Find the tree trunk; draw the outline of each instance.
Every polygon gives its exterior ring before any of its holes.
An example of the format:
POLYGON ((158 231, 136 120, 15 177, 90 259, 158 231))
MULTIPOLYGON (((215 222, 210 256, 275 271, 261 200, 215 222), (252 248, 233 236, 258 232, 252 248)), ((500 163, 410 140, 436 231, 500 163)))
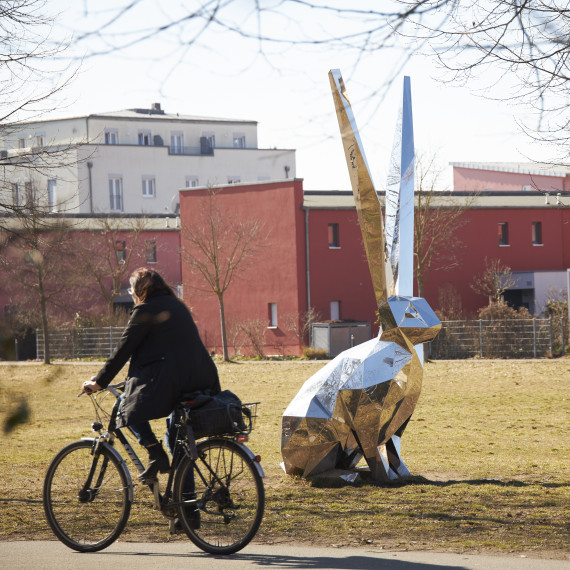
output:
POLYGON ((46 302, 44 291, 43 278, 43 274, 41 266, 38 269, 38 286, 40 298, 41 315, 44 340, 44 364, 50 364, 49 335, 46 302))
POLYGON ((416 274, 416 278, 418 290, 418 297, 424 298, 424 290, 423 277, 422 270, 418 268, 416 274))
POLYGON ((223 357, 224 361, 229 361, 228 349, 227 344, 227 339, 226 328, 224 307, 223 300, 223 294, 218 294, 218 298, 220 310, 220 316, 221 330, 223 353, 223 357))

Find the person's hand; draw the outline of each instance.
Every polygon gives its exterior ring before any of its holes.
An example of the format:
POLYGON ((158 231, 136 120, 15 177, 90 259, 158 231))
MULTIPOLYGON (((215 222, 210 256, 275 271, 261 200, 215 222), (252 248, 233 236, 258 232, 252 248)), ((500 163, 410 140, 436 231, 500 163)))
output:
POLYGON ((82 386, 82 393, 86 393, 88 394, 101 390, 101 386, 91 379, 92 380, 85 381, 82 386))

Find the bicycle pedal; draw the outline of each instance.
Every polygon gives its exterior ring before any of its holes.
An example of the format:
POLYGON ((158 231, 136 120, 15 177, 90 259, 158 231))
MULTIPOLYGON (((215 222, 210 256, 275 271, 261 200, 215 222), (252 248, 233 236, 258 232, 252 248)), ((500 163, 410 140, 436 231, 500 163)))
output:
POLYGON ((172 536, 173 535, 184 533, 184 530, 183 530, 178 518, 174 518, 169 520, 169 532, 172 536))
POLYGON ((159 482, 158 478, 157 477, 145 478, 139 475, 137 478, 140 483, 144 485, 152 485, 159 482))

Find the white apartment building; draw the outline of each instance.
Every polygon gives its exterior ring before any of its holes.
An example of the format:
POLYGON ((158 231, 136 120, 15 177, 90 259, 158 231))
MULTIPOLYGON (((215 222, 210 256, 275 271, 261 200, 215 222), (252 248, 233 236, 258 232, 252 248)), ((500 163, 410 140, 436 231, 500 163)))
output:
POLYGON ((179 188, 296 178, 295 151, 288 149, 258 149, 257 121, 250 121, 190 116, 167 113, 156 103, 149 109, 135 109, 76 117, 25 123, 12 130, 0 127, 0 175, 4 178, 0 187, 11 194, 12 203, 21 203, 33 195, 52 211, 82 214, 126 213, 160 214, 171 213, 175 207, 179 188), (52 152, 61 148, 65 158, 52 152), (30 156, 38 158, 31 165, 30 156))

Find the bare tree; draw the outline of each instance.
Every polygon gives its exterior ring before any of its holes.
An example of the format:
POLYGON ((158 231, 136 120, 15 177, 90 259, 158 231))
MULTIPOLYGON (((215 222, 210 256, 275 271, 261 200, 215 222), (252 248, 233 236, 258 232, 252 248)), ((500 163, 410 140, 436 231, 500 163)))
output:
POLYGON ((436 154, 428 157, 424 156, 417 157, 416 164, 416 208, 414 220, 414 264, 419 297, 424 297, 424 286, 428 273, 435 271, 448 271, 458 266, 463 245, 456 235, 457 230, 466 224, 467 220, 464 214, 472 205, 475 195, 466 198, 461 204, 458 198, 443 192, 439 181, 442 173, 436 165, 436 154))
POLYGON ((293 46, 330 52, 336 49, 353 56, 353 72, 368 58, 376 57, 378 51, 399 49, 401 55, 391 70, 385 83, 370 94, 376 97, 389 87, 412 55, 419 53, 434 57, 441 65, 443 80, 469 83, 476 79, 483 81, 483 94, 494 98, 497 84, 510 91, 503 98, 527 104, 538 111, 538 126, 528 130, 532 136, 565 141, 569 126, 567 82, 569 78, 570 13, 564 0, 547 0, 524 2, 509 0, 463 2, 456 0, 411 0, 378 5, 362 0, 332 4, 316 0, 283 0, 279 2, 256 1, 247 5, 237 0, 211 0, 187 4, 156 12, 151 24, 147 18, 140 19, 136 16, 155 7, 150 0, 131 0, 118 4, 115 10, 103 12, 94 0, 84 0, 84 20, 77 23, 76 45, 89 57, 125 52, 150 40, 162 40, 164 55, 171 56, 171 65, 165 68, 166 77, 190 55, 192 48, 206 45, 211 50, 216 43, 213 35, 222 32, 236 40, 251 41, 253 59, 260 55, 267 61, 274 61, 293 46), (137 29, 137 21, 145 22, 137 29))
POLYGON ((283 316, 286 329, 294 334, 301 345, 306 346, 308 345, 308 340, 310 335, 312 324, 318 321, 320 318, 319 312, 314 307, 310 307, 309 310, 296 314, 288 314, 283 316))
MULTIPOLYGON (((25 191, 12 181, 15 172, 25 172, 37 181, 42 178, 48 179, 54 169, 76 164, 77 158, 73 150, 77 148, 78 144, 50 145, 50 141, 20 139, 24 121, 34 121, 44 114, 60 106, 59 96, 76 75, 76 67, 70 68, 67 62, 61 61, 57 63, 57 58, 62 57, 67 45, 67 39, 57 42, 51 38, 56 18, 48 13, 49 3, 45 0, 15 0, 2 3, 0 22, 0 141, 3 151, 0 155, 0 211, 25 216, 28 199, 21 195, 25 191)), ((0 227, 12 227, 3 223, 6 218, 0 218, 0 227)), ((66 206, 60 204, 60 211, 66 206)), ((45 204, 35 204, 46 208, 45 204)), ((41 218, 36 223, 43 223, 41 218)))
POLYGON ((193 274, 200 279, 191 281, 191 288, 200 291, 215 294, 219 304, 223 357, 225 361, 229 361, 227 341, 224 295, 236 276, 247 267, 248 262, 263 244, 266 237, 263 232, 263 226, 258 220, 250 218, 242 219, 221 208, 218 202, 218 191, 210 187, 206 197, 200 199, 199 208, 188 225, 183 226, 181 232, 181 241, 183 245, 183 259, 193 274))
POLYGON ((264 358, 265 337, 267 329, 267 325, 266 322, 260 319, 249 319, 241 323, 241 329, 253 350, 256 357, 260 358, 264 358))
POLYGON ((49 319, 50 309, 64 314, 77 308, 74 295, 83 273, 73 261, 73 251, 69 237, 69 223, 63 217, 55 215, 47 217, 43 207, 37 205, 40 200, 32 185, 30 194, 23 209, 9 218, 10 222, 7 228, 2 230, 3 247, 0 248, 0 264, 2 268, 0 280, 4 289, 8 292, 20 315, 27 314, 30 325, 37 321, 43 332, 44 346, 44 363, 50 364, 49 335, 49 319))
POLYGON ((488 297, 490 303, 501 303, 504 292, 516 284, 510 267, 504 264, 498 259, 494 259, 490 260, 485 256, 485 270, 480 274, 475 276, 470 286, 475 293, 488 297))

